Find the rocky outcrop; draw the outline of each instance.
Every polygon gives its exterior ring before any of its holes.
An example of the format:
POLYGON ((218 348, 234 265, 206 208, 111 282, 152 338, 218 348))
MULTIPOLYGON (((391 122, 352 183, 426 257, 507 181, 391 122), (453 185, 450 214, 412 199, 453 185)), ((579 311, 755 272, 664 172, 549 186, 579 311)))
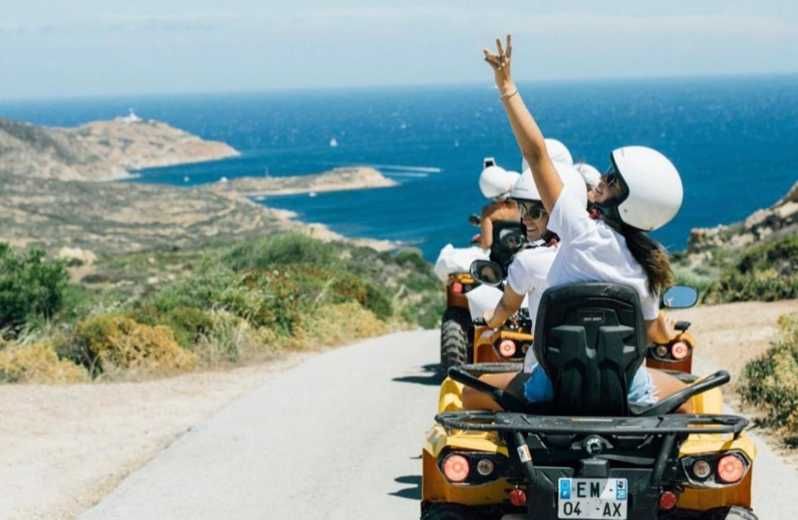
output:
POLYGON ((719 247, 736 249, 772 238, 776 238, 798 233, 798 182, 796 182, 784 197, 769 208, 757 210, 743 221, 729 225, 722 225, 711 228, 696 228, 691 231, 688 244, 687 254, 693 257, 719 247))
POLYGON ((49 128, 0 118, 0 168, 13 175, 65 181, 69 180, 102 181, 129 177, 133 171, 138 169, 221 159, 238 155, 237 151, 225 143, 208 141, 159 121, 151 120, 145 121, 133 116, 106 121, 97 121, 74 128, 49 128))

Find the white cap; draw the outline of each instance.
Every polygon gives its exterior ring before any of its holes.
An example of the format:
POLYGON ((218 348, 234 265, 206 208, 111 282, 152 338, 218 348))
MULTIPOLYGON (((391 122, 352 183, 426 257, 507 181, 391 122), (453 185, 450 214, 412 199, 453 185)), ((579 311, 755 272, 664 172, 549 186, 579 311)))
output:
MULTIPOLYGON (((565 187, 577 197, 581 200, 584 200, 584 206, 587 207, 587 190, 583 178, 573 165, 571 165, 555 161, 554 165, 565 187)), ((535 184, 531 170, 528 169, 523 172, 510 193, 510 197, 514 199, 540 201, 541 199, 539 192, 535 184)))
MULTIPOLYGON (((548 154, 551 160, 556 163, 558 162, 566 164, 573 164, 573 159, 571 154, 567 147, 559 140, 551 138, 545 138, 545 143, 548 154)), ((522 172, 529 169, 529 165, 525 158, 522 158, 522 165, 521 170, 522 172)))
POLYGON ((501 167, 494 165, 483 169, 479 179, 479 186, 483 196, 489 199, 500 199, 507 198, 520 175, 516 172, 508 171, 501 167))
POLYGON ((600 183, 601 177, 600 171, 588 163, 580 162, 573 165, 577 170, 581 174, 588 189, 593 189, 600 183))

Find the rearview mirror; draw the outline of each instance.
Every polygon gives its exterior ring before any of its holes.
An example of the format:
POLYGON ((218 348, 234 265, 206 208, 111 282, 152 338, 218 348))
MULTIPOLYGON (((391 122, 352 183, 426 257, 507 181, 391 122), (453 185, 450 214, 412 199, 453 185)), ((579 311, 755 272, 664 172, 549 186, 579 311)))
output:
POLYGON ((500 284, 503 278, 503 271, 501 267, 498 263, 486 260, 475 260, 470 267, 470 274, 477 280, 482 283, 487 285, 496 286, 500 284))
POLYGON ((677 285, 669 288, 662 296, 662 306, 666 308, 677 309, 682 309, 694 306, 698 301, 698 291, 695 287, 677 285))

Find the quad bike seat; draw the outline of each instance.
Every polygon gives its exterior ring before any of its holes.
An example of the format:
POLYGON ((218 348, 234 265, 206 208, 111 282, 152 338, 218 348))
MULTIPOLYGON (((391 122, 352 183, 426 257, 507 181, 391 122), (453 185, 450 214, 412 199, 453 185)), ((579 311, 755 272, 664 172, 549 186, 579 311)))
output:
POLYGON ((507 411, 544 415, 629 417, 649 417, 672 413, 693 396, 726 383, 731 379, 727 371, 722 370, 704 378, 652 405, 637 405, 628 403, 628 393, 633 377, 644 361, 648 344, 637 292, 632 288, 621 284, 590 282, 586 283, 565 284, 547 289, 542 296, 536 320, 533 348, 538 361, 552 382, 554 399, 547 402, 531 402, 482 381, 464 369, 452 367, 448 374, 456 380, 488 394, 507 411))
POLYGON ((533 347, 538 360, 552 381, 555 397, 552 405, 559 413, 573 415, 598 415, 621 416, 630 415, 626 397, 633 377, 645 359, 648 344, 637 292, 629 286, 607 283, 580 283, 563 285, 548 289, 542 296, 538 311, 533 347))

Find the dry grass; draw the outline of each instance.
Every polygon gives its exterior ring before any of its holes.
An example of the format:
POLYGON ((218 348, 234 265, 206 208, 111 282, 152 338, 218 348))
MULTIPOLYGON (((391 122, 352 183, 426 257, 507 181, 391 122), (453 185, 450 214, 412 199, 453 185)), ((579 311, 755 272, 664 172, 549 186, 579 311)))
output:
POLYGON ((10 345, 0 352, 0 382, 31 383, 47 383, 54 384, 87 382, 90 378, 88 373, 84 368, 69 361, 60 359, 51 345, 46 343, 35 343, 31 344, 16 344, 10 345))

